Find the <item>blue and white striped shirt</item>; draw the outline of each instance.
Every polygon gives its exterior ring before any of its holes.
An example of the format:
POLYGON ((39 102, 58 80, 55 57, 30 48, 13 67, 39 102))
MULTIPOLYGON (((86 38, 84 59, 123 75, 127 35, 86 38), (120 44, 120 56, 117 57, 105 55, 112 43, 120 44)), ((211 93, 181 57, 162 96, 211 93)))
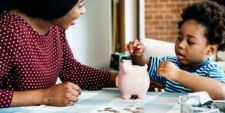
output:
MULTIPOLYGON (((182 65, 177 59, 176 57, 171 57, 167 56, 167 57, 150 57, 151 63, 149 70, 149 75, 151 80, 153 80, 157 81, 161 83, 165 86, 165 91, 172 92, 192 92, 192 90, 184 86, 183 86, 177 82, 168 80, 165 78, 158 75, 157 76, 157 71, 158 67, 161 62, 168 61, 173 63, 178 67, 180 68, 182 65)), ((204 63, 197 67, 192 68, 186 71, 196 74, 198 76, 200 76, 212 78, 225 83, 225 75, 222 69, 217 65, 209 61, 211 60, 208 59, 204 61, 204 63)))

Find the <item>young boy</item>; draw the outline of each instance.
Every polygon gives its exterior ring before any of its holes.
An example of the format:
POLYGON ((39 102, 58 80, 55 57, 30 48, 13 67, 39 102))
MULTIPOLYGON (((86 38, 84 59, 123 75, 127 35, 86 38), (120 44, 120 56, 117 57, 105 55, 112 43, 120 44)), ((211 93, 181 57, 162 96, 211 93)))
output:
POLYGON ((208 59, 209 55, 214 54, 219 50, 224 51, 225 49, 225 11, 221 5, 220 7, 217 3, 209 1, 204 1, 199 3, 193 4, 187 7, 182 14, 182 20, 178 24, 179 28, 178 37, 175 44, 175 49, 176 57, 170 57, 166 56, 161 58, 152 56, 148 58, 143 55, 144 49, 143 45, 137 40, 131 42, 127 45, 127 49, 131 55, 133 64, 139 65, 148 64, 149 66, 148 71, 151 79, 159 82, 165 86, 165 91, 174 92, 187 92, 206 91, 214 99, 225 99, 225 76, 223 71, 218 65, 214 64, 208 59))

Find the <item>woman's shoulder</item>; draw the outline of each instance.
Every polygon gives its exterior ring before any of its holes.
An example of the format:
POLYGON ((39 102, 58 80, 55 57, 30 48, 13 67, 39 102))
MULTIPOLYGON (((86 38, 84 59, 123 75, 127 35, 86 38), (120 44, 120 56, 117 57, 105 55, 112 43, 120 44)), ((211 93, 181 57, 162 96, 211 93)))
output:
POLYGON ((9 11, 4 11, 0 16, 0 41, 3 45, 1 46, 7 46, 7 47, 18 44, 17 45, 17 46, 22 42, 25 40, 30 38, 31 36, 29 32, 30 32, 30 29, 26 24, 25 20, 24 20, 20 17, 13 13, 9 11))
POLYGON ((19 16, 9 11, 4 11, 0 16, 0 29, 6 31, 14 33, 20 32, 24 30, 25 30, 26 26, 27 28, 26 21, 19 16))
POLYGON ((65 30, 62 28, 56 25, 52 25, 51 27, 52 29, 51 30, 58 32, 61 34, 65 34, 65 30))

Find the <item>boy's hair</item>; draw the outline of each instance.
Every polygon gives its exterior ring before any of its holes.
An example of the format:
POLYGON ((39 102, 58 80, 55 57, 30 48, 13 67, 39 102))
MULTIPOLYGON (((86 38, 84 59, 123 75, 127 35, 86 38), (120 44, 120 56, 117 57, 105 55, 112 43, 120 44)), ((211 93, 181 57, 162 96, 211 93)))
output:
POLYGON ((33 17, 42 18, 40 19, 49 20, 53 20, 61 17, 67 14, 76 4, 79 0, 0 0, 0 12, 5 11, 3 10, 8 10, 17 9, 23 12, 27 15, 33 17))
POLYGON ((214 44, 218 45, 218 50, 225 51, 225 10, 223 6, 216 3, 217 2, 209 1, 205 1, 197 3, 191 5, 184 9, 182 14, 181 15, 182 19, 178 24, 179 29, 180 29, 184 22, 189 21, 187 20, 193 19, 197 21, 199 23, 206 27, 205 38, 206 36, 208 44, 214 44))
POLYGON ((216 2, 217 2, 217 3, 222 5, 225 6, 225 0, 211 0, 216 2))

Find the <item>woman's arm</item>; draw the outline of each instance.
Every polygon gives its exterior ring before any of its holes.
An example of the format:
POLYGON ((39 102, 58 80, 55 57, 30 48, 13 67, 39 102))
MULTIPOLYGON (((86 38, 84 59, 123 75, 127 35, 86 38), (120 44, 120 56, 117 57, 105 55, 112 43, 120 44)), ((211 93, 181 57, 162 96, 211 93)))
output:
POLYGON ((14 106, 25 106, 38 105, 42 104, 56 106, 64 106, 73 105, 78 99, 79 94, 80 96, 81 91, 79 87, 79 86, 69 82, 65 82, 65 83, 58 84, 54 86, 45 89, 41 89, 26 91, 15 91, 13 92, 13 96, 11 104, 12 108, 14 106))
POLYGON ((111 73, 107 71, 103 71, 98 69, 96 69, 87 65, 82 64, 77 60, 74 57, 72 52, 70 48, 67 39, 66 41, 65 33, 62 33, 62 38, 61 38, 63 50, 63 62, 59 75, 60 79, 64 82, 65 81, 69 81, 74 83, 78 85, 83 89, 88 90, 97 90, 102 88, 106 85, 110 78, 111 74, 111 73))
POLYGON ((111 72, 111 75, 109 80, 105 85, 104 87, 116 87, 115 80, 115 79, 118 74, 119 73, 113 72, 111 72))
POLYGON ((38 89, 38 90, 22 91, 15 91, 13 92, 13 96, 12 101, 10 106, 12 107, 17 106, 24 106, 37 105, 44 104, 46 103, 47 105, 47 98, 45 102, 45 96, 46 96, 44 92, 46 91, 43 89, 38 89))

